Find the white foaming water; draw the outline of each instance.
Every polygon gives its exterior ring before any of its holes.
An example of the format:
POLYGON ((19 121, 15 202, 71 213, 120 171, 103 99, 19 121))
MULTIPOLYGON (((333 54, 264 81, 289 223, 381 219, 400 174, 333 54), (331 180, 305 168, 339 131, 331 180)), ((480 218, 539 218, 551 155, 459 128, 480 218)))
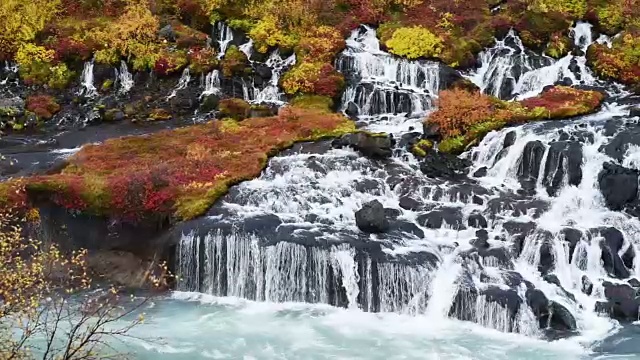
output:
POLYGON ((221 94, 221 87, 219 71, 217 70, 213 70, 206 75, 204 85, 204 91, 200 97, 212 94, 221 94))
POLYGON ((94 76, 93 71, 94 65, 93 61, 88 61, 84 63, 84 67, 81 76, 81 88, 79 94, 80 95, 88 97, 93 97, 97 95, 97 91, 94 85, 94 76))
POLYGON ((183 70, 183 71, 177 85, 167 97, 167 101, 168 100, 176 96, 178 91, 185 89, 188 85, 191 79, 191 77, 189 67, 188 67, 183 70))
MULTIPOLYGON (((595 83, 596 79, 586 65, 586 57, 569 54, 558 60, 545 56, 536 55, 527 50, 515 32, 511 30, 504 40, 497 41, 495 46, 480 53, 479 58, 481 67, 470 75, 469 79, 479 86, 483 92, 502 98, 516 97, 521 99, 538 95, 545 87, 567 79, 574 85, 591 85, 595 83)), ((592 26, 585 22, 578 22, 571 30, 574 44, 584 52, 593 43, 591 30, 592 26)))
MULTIPOLYGON (((618 328, 615 322, 594 312, 596 301, 604 299, 602 280, 619 281, 603 263, 601 227, 615 227, 625 237, 620 255, 630 247, 638 254, 640 220, 607 209, 598 187, 598 174, 609 157, 600 149, 612 139, 602 130, 606 120, 629 115, 627 109, 613 104, 593 115, 574 120, 528 124, 488 134, 478 146, 463 156, 473 162, 471 174, 485 166, 486 175, 474 180, 449 180, 427 177, 418 170, 419 162, 400 148, 390 160, 369 160, 348 149, 328 149, 318 144, 275 156, 259 178, 240 184, 212 210, 211 218, 203 220, 201 231, 185 233, 180 241, 177 268, 181 279, 179 289, 267 302, 262 304, 216 298, 201 323, 207 325, 247 313, 260 318, 270 329, 287 327, 313 345, 303 346, 305 353, 296 352, 297 345, 283 344, 286 333, 269 339, 265 352, 250 350, 241 354, 222 345, 204 349, 192 341, 184 350, 190 354, 199 351, 202 356, 312 358, 321 354, 336 357, 393 358, 400 353, 407 358, 501 358, 566 358, 586 356, 585 349, 618 328), (370 200, 378 200, 392 216, 387 234, 363 234, 356 226, 355 212, 370 200), (569 339, 551 343, 539 341, 553 320, 576 334, 569 339), (541 293, 552 314, 551 319, 539 316, 529 306, 531 289, 541 293), (367 357, 370 344, 355 336, 337 346, 332 336, 344 336, 345 332, 387 345, 389 352, 378 351, 367 357), (317 328, 311 324, 324 323, 328 312, 337 314, 341 328, 317 328), (397 321, 419 335, 408 339, 388 321, 397 321), (572 249, 563 231, 569 227, 582 236, 572 249), (593 294, 582 293, 583 276, 593 282, 593 294), (513 131, 517 138, 511 146, 503 147, 508 133, 513 131), (535 194, 520 193, 525 177, 535 194), (214 308, 226 300, 233 303, 231 311, 214 308), (418 202, 418 207, 399 205, 408 197, 418 202), (530 230, 513 233, 510 229, 531 224, 530 230), (540 274, 543 266, 557 281, 540 274), (497 352, 495 348, 512 346, 510 352, 497 352), (486 229, 484 245, 477 230, 486 229), (451 346, 453 350, 437 345, 441 339, 451 346), (446 332, 450 325, 460 337, 446 332), (272 318, 292 320, 286 324, 272 318), (328 304, 349 309, 327 308, 328 304), (374 337, 368 329, 378 329, 374 337), (478 324, 461 323, 454 318, 478 324), (433 338, 442 331, 444 338, 433 338)), ((381 51, 373 30, 366 27, 354 31, 336 65, 350 81, 341 106, 347 111, 351 102, 356 105, 366 130, 390 132, 400 136, 421 123, 407 114, 431 109, 430 102, 440 86, 439 67, 430 63, 402 61, 381 51), (397 102, 408 91, 425 102, 397 102), (392 94, 383 101, 370 94, 377 91, 392 94)), ((548 68, 564 68, 564 58, 554 63, 544 57, 532 59, 514 34, 484 55, 488 65, 481 78, 487 92, 503 88, 516 63, 504 64, 516 58, 531 65, 512 80, 513 87, 535 91, 556 73, 548 68)), ((237 330, 243 340, 235 346, 244 350, 260 343, 249 325, 237 330)), ((575 43, 583 49, 592 42, 588 24, 578 24, 574 30, 575 43)), ((623 164, 636 168, 640 148, 628 146, 623 164)), ((638 255, 628 269, 632 275, 640 272, 638 255)))
MULTIPOLYGON (((270 55, 265 64, 271 71, 271 77, 266 85, 261 89, 257 87, 253 84, 249 85, 243 81, 243 89, 244 99, 252 103, 266 103, 280 105, 284 105, 285 101, 285 96, 278 86, 281 75, 296 63, 295 53, 284 59, 280 55, 279 50, 274 50, 270 55)), ((251 42, 246 44, 248 49, 252 49, 251 42)))
POLYGON ((133 75, 129 72, 128 67, 125 61, 121 61, 120 68, 119 72, 116 68, 116 77, 118 81, 119 85, 119 93, 124 94, 128 93, 134 85, 133 75))
POLYGON ((218 35, 216 40, 217 40, 219 45, 218 52, 218 56, 217 54, 218 59, 222 59, 224 56, 229 45, 233 40, 233 33, 226 23, 221 21, 217 21, 215 25, 216 29, 218 35))
POLYGON ((359 115, 402 114, 410 114, 414 116, 420 116, 433 107, 433 100, 437 95, 440 88, 440 67, 438 63, 423 61, 408 61, 400 59, 382 51, 374 29, 365 26, 358 30, 354 31, 347 41, 347 48, 337 61, 336 68, 348 76, 360 78, 360 82, 349 84, 343 96, 343 110, 347 110, 349 104, 355 105, 359 115))
POLYGON ((239 46, 239 50, 243 52, 247 57, 250 60, 253 53, 253 41, 251 38, 248 42, 243 44, 239 46))

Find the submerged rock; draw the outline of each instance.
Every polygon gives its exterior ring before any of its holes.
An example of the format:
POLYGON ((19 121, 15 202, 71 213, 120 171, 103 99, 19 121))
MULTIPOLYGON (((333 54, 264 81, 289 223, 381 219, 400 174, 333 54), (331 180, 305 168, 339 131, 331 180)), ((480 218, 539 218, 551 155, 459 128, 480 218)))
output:
POLYGON ((607 207, 616 211, 622 210, 625 206, 637 199, 638 189, 638 171, 626 168, 616 164, 608 162, 603 164, 603 168, 598 176, 598 181, 601 192, 604 196, 607 207))

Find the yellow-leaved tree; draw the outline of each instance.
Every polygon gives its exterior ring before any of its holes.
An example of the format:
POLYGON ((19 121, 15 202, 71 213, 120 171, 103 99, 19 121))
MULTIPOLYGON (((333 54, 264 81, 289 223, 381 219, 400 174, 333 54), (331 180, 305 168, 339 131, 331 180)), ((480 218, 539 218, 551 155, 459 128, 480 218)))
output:
POLYGON ((59 9, 60 4, 60 0, 2 0, 0 3, 0 29, 0 57, 10 57, 21 45, 34 39, 38 33, 43 29, 48 20, 54 17, 59 9))
MULTIPOLYGON (((26 221, 15 216, 14 212, 5 210, 0 212, 0 360, 17 359, 94 359, 113 358, 118 353, 111 345, 114 339, 130 336, 129 331, 143 320, 140 310, 149 298, 131 298, 122 296, 116 287, 95 288, 86 265, 86 251, 63 252, 54 244, 48 244, 27 238, 21 226, 26 221)), ((152 283, 159 287, 161 280, 153 278, 152 283)), ((30 216, 32 222, 38 216, 30 216)))

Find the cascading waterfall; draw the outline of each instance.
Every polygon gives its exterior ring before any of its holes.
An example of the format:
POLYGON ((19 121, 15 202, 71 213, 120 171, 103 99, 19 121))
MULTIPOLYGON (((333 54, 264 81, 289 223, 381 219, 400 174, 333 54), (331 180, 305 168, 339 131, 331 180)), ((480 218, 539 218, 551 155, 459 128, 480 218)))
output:
MULTIPOLYGON (((497 40, 495 46, 482 52, 479 56, 480 68, 470 75, 469 79, 479 86, 483 92, 505 99, 514 97, 523 98, 534 96, 540 93, 545 86, 551 85, 561 82, 571 85, 593 85, 596 80, 586 65, 586 59, 584 55, 576 56, 570 53, 557 61, 550 57, 537 55, 526 49, 515 32, 511 30, 503 40, 497 40)), ((592 44, 591 25, 585 22, 578 22, 571 31, 575 46, 583 52, 592 44)))
POLYGON ((94 85, 94 76, 93 71, 94 65, 93 61, 88 61, 84 63, 84 67, 81 76, 81 88, 79 94, 80 95, 88 97, 92 97, 97 95, 97 91, 94 85))
POLYGON ((224 56, 229 45, 233 40, 233 33, 231 29, 225 22, 219 21, 215 24, 217 33, 218 51, 218 59, 222 59, 224 56))
POLYGON ((358 78, 357 83, 350 83, 344 93, 343 98, 343 110, 347 110, 349 106, 356 106, 358 115, 401 114, 423 115, 432 105, 432 101, 440 89, 440 66, 436 62, 414 61, 408 61, 402 60, 382 51, 374 29, 364 25, 361 29, 354 31, 347 41, 347 48, 338 59, 336 65, 337 69, 349 77, 358 78))
POLYGON ((116 69, 116 78, 119 85, 119 90, 117 91, 121 94, 125 94, 129 92, 134 85, 133 75, 129 72, 128 67, 125 61, 121 61, 120 70, 116 69))
POLYGON ((188 85, 191 80, 191 77, 189 67, 188 67, 184 69, 180 78, 177 85, 167 97, 167 101, 168 100, 176 96, 178 91, 182 90, 187 88, 188 85))
MULTIPOLYGON (((403 152, 386 161, 368 160, 347 149, 332 149, 318 145, 296 148, 271 159, 261 177, 238 185, 216 205, 195 231, 183 231, 178 252, 179 289, 261 301, 322 303, 374 312, 392 312, 426 316, 434 321, 449 318, 471 321, 501 331, 540 337, 548 328, 566 332, 578 332, 585 338, 600 338, 613 327, 611 320, 596 313, 596 302, 604 297, 602 280, 617 282, 626 277, 640 275, 639 246, 640 220, 607 209, 598 186, 598 174, 611 156, 604 151, 614 136, 604 126, 607 120, 628 115, 624 107, 609 104, 599 113, 576 120, 534 123, 491 133, 464 157, 473 163, 471 175, 484 168, 486 173, 473 179, 450 180, 427 177, 418 171, 415 160, 403 152), (355 227, 355 212, 374 198, 394 214, 387 234, 365 235, 355 227), (619 249, 607 249, 610 233, 618 231, 624 240, 619 249), (617 269, 607 264, 604 256, 621 257, 617 269), (413 207, 399 206, 407 197, 420 205, 413 207), (593 283, 593 292, 584 292, 585 278, 593 283)), ((384 130, 400 135, 418 124, 407 116, 427 111, 441 86, 440 67, 437 63, 403 61, 381 51, 373 28, 363 27, 353 32, 336 64, 349 81, 341 106, 346 112, 355 106, 367 130, 384 130)), ((564 63, 544 57, 532 58, 513 32, 507 38, 481 55, 483 67, 474 76, 485 92, 512 96, 518 88, 531 94, 551 80, 532 80, 545 74, 557 80, 564 76, 564 63)), ((592 42, 588 24, 578 23, 572 32, 577 46, 584 50, 592 42)), ((638 168, 640 142, 626 149, 625 166, 638 168)), ((586 68, 579 71, 588 83, 586 68)))
MULTIPOLYGON (((264 64, 271 70, 271 76, 266 86, 261 89, 255 86, 255 84, 248 84, 245 80, 243 83, 243 95, 245 100, 254 103, 267 103, 279 105, 284 104, 284 94, 280 89, 278 85, 281 75, 296 63, 295 53, 286 58, 282 59, 278 50, 274 50, 264 64)), ((243 45, 245 53, 249 56, 252 48, 252 41, 249 41, 247 44, 243 45)))
POLYGON ((201 96, 204 96, 212 94, 221 94, 221 87, 219 71, 217 70, 213 70, 206 75, 204 83, 205 88, 201 96))

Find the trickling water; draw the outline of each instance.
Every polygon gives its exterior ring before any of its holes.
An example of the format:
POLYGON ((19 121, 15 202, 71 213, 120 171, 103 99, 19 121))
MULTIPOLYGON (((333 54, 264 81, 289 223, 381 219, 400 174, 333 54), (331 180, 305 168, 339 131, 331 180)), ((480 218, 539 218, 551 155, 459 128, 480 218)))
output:
POLYGON ((97 91, 94 85, 94 78, 93 69, 94 65, 93 61, 88 61, 84 63, 84 67, 81 76, 81 88, 79 94, 88 97, 93 97, 97 95, 97 91))
POLYGON ((180 78, 177 85, 167 97, 167 101, 168 100, 176 96, 178 91, 185 89, 186 89, 191 79, 189 67, 188 67, 184 69, 180 78))
POLYGON ((129 72, 128 67, 125 61, 121 61, 119 72, 116 68, 116 76, 119 86, 119 90, 118 90, 120 94, 124 94, 128 93, 131 88, 132 88, 134 84, 133 75, 129 72))
POLYGON ((239 46, 239 50, 243 52, 247 57, 247 59, 251 59, 251 58, 253 51, 253 41, 251 38, 248 42, 243 44, 239 46))

